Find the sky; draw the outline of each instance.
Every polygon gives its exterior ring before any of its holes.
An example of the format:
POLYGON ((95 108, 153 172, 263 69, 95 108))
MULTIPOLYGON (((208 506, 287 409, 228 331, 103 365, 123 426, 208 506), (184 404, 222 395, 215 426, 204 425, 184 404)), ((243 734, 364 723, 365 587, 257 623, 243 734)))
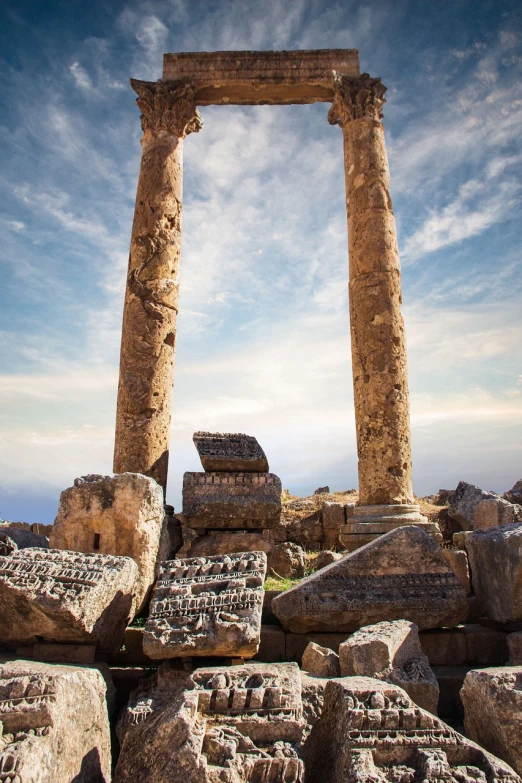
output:
MULTIPOLYGON (((2 5, 0 227, 0 518, 52 523, 61 493, 79 474, 111 473, 123 298, 140 151, 140 122, 128 78, 158 80, 164 52, 245 49, 358 48, 362 70, 381 78, 388 88, 384 119, 400 250, 410 385, 414 490, 422 496, 465 480, 503 493, 522 477, 522 193, 522 13, 519 2, 507 0, 337 0, 135 0, 6 1, 2 5)), ((202 107, 204 130, 186 138, 184 156, 183 239, 168 500, 180 511, 182 473, 201 468, 191 437, 194 430, 245 432, 256 436, 284 487, 302 496, 327 483, 333 492, 357 487, 357 473, 347 294, 347 239, 341 130, 327 123, 328 104, 283 107, 202 107)))

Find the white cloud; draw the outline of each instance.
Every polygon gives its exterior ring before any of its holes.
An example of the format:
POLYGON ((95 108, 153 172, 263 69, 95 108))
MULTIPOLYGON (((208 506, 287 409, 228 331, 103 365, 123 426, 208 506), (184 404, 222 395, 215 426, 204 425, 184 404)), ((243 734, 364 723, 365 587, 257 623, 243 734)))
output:
POLYGON ((76 61, 70 65, 69 70, 77 87, 84 90, 89 91, 93 89, 92 81, 89 75, 85 69, 76 61))

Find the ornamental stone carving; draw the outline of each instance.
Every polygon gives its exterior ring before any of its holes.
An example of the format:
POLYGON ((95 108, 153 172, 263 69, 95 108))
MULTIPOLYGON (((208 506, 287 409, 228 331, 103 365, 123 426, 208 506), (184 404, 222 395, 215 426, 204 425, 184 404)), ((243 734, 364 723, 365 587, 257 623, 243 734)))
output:
POLYGON ((364 72, 359 78, 351 78, 336 74, 334 78, 334 87, 335 93, 333 102, 328 114, 328 120, 330 124, 343 126, 353 120, 360 119, 373 119, 379 122, 382 118, 382 107, 386 101, 383 97, 387 89, 381 82, 381 78, 373 78, 364 72))
POLYGON ((154 82, 148 82, 131 79, 131 85, 138 96, 136 102, 141 112, 141 126, 145 136, 149 134, 156 135, 162 131, 182 139, 191 132, 200 132, 204 122, 196 108, 194 97, 194 91, 190 84, 177 82, 171 83, 162 81, 154 82))

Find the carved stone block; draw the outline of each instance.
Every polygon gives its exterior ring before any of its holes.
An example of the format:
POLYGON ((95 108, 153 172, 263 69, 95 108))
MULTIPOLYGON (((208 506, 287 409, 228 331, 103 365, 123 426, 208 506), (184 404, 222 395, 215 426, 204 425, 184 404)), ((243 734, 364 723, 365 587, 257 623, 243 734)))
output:
POLYGON ((405 619, 416 623, 419 628, 453 626, 465 619, 467 611, 466 593, 462 585, 450 567, 441 549, 426 532, 414 526, 397 528, 301 581, 296 585, 275 598, 272 604, 273 611, 286 629, 298 633, 313 631, 353 631, 364 626, 385 620, 405 619))
POLYGON ((4 783, 84 783, 103 783, 111 780, 110 729, 105 699, 106 687, 103 677, 97 669, 84 669, 77 666, 64 666, 10 659, 0 658, 0 780, 4 783))
POLYGON ((191 528, 230 529, 254 529, 275 527, 279 523, 281 512, 281 480, 273 473, 241 472, 234 473, 220 472, 202 473, 196 472, 186 472, 183 478, 183 514, 186 525, 191 528))
POLYGON ((129 558, 47 549, 27 548, 15 552, 7 557, 0 557, 0 640, 13 644, 30 644, 40 640, 76 644, 93 644, 104 650, 119 649, 127 622, 134 615, 135 587, 138 577, 138 570, 134 561, 129 558))
POLYGON ((489 618, 500 623, 518 622, 522 620, 522 592, 519 587, 522 576, 522 523, 503 527, 474 531, 466 537, 466 547, 469 559, 472 577, 472 584, 474 592, 483 605, 489 618))
POLYGON ((162 563, 159 577, 153 594, 143 640, 143 652, 151 658, 161 659, 207 655, 253 657, 259 648, 266 565, 265 552, 254 552, 218 556, 171 560, 162 563))
POLYGON ((121 750, 113 783, 185 783, 189 781, 235 783, 303 783, 303 765, 298 753, 302 732, 302 707, 300 674, 296 664, 260 664, 232 667, 200 668, 189 676, 171 671, 168 664, 161 665, 156 676, 134 692, 118 727, 121 750))
POLYGON ((263 450, 255 437, 242 434, 226 434, 202 432, 196 432, 193 436, 193 440, 198 452, 203 467, 206 472, 268 472, 269 468, 267 459, 263 450))

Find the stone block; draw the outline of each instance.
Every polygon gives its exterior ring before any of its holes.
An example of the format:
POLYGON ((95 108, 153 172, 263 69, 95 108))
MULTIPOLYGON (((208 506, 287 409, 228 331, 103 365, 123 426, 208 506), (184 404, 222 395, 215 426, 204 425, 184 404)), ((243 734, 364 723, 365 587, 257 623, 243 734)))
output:
POLYGON ((131 666, 151 664, 151 659, 143 652, 143 643, 144 627, 130 627, 126 628, 122 646, 118 652, 112 654, 108 657, 108 661, 111 666, 116 665, 122 666, 124 665, 131 666))
POLYGON ((161 564, 159 577, 153 593, 143 639, 143 653, 154 659, 200 656, 228 656, 248 658, 254 656, 259 647, 262 609, 264 596, 263 586, 266 573, 266 555, 261 551, 203 558, 175 559, 161 564))
POLYGON ((419 635, 420 644, 423 652, 427 657, 431 666, 458 666, 466 664, 467 660, 467 641, 463 626, 456 628, 438 629, 422 631, 419 635))
POLYGON ((314 783, 358 783, 415 780, 421 781, 460 780, 468 782, 475 780, 491 781, 505 779, 514 783, 520 780, 510 767, 461 735, 433 715, 417 706, 400 687, 370 678, 353 677, 329 681, 324 690, 324 701, 321 715, 312 728, 303 750, 307 778, 314 783))
POLYGON ((473 590, 483 605, 488 617, 500 623, 518 622, 522 620, 522 591, 519 586, 522 580, 522 524, 475 531, 466 538, 466 546, 470 562, 473 590))
POLYGON ((35 533, 29 530, 19 529, 11 525, 0 523, 0 556, 6 556, 19 549, 31 547, 49 548, 49 543, 48 538, 44 535, 35 533))
POLYGON ((461 698, 464 705, 465 715, 464 722, 466 733, 471 739, 493 754, 497 755, 513 766, 518 773, 522 775, 522 667, 497 667, 485 669, 476 669, 467 673, 461 692, 461 698))
POLYGON ((503 494, 503 498, 514 504, 522 505, 522 479, 521 479, 515 483, 515 484, 510 490, 503 494))
POLYGON ((269 466, 264 452, 255 437, 242 434, 226 434, 202 432, 196 432, 192 437, 205 472, 268 472, 269 466))
POLYGON ((509 658, 508 665, 517 666, 522 665, 522 632, 516 632, 507 635, 506 639, 509 651, 509 658))
POLYGON ((254 657, 255 660, 269 663, 282 662, 286 660, 286 645, 285 632, 279 626, 265 625, 261 625, 260 642, 258 651, 254 657))
POLYGON ((464 634, 466 638, 467 656, 467 663, 471 665, 490 666, 495 666, 506 664, 509 657, 509 653, 507 635, 505 632, 477 624, 466 624, 464 627, 464 634))
POLYGON ((302 669, 312 675, 329 678, 334 677, 339 677, 341 673, 340 670, 339 655, 329 648, 323 647, 311 641, 307 646, 302 657, 302 669))
POLYGON ((216 472, 208 473, 186 472, 183 481, 183 514, 186 525, 193 528, 226 529, 249 529, 270 528, 278 525, 281 514, 281 480, 273 473, 236 473, 216 472))
POLYGON ((0 557, 0 640, 13 644, 43 641, 77 644, 93 644, 103 650, 119 650, 126 625, 134 613, 135 590, 138 574, 136 563, 130 558, 46 549, 27 548, 18 551, 7 557, 0 557))
POLYGON ((213 530, 202 536, 195 537, 188 549, 187 557, 203 557, 245 552, 264 551, 267 555, 274 548, 275 544, 271 537, 258 532, 240 531, 217 531, 213 530))
POLYGON ((459 523, 463 530, 473 530, 475 521, 475 512, 478 506, 481 501, 491 499, 495 500, 500 499, 499 495, 493 492, 485 491, 474 485, 461 481, 458 485, 451 500, 448 510, 448 515, 459 523))
POLYGON ((340 531, 341 526, 345 524, 345 509, 344 504, 332 502, 324 502, 322 509, 322 524, 325 529, 332 529, 340 531))
POLYGON ((136 562, 139 570, 139 583, 136 590, 137 612, 143 607, 155 578, 157 563, 168 556, 168 551, 161 551, 161 542, 168 546, 168 536, 162 537, 164 523, 163 490, 152 478, 136 473, 122 473, 114 476, 90 475, 75 479, 74 486, 61 493, 59 511, 53 526, 50 543, 52 548, 89 553, 107 554, 130 557, 136 562))
POLYGON ((337 562, 342 559, 343 555, 342 554, 327 550, 323 550, 311 561, 311 565, 314 571, 317 571, 323 568, 332 563, 337 562))
POLYGON ((454 533, 452 537, 453 543, 457 550, 466 550, 466 545, 467 537, 471 534, 472 530, 467 530, 465 531, 459 531, 454 533))
POLYGON ((284 781, 288 783, 300 783, 303 779, 303 765, 297 751, 302 735, 302 708, 300 671, 295 664, 278 664, 257 663, 239 666, 196 669, 190 676, 171 670, 168 664, 161 664, 157 676, 134 692, 118 726, 121 750, 114 776, 114 783, 186 783, 190 781, 213 783, 218 780, 251 783, 255 781, 284 781))
POLYGON ((473 530, 486 529, 512 524, 522 520, 522 509, 519 505, 515 505, 501 498, 483 500, 478 503, 475 510, 473 520, 473 530))
POLYGON ((470 670, 470 666, 433 666, 433 671, 437 679, 439 686, 439 693, 438 714, 443 717, 453 720, 462 718, 464 714, 464 710, 460 696, 460 692, 466 675, 470 670))
POLYGON ((96 648, 94 645, 70 645, 51 643, 36 643, 33 648, 33 659, 38 661, 71 664, 94 664, 96 648))
POLYGON ((300 545, 288 542, 275 545, 268 554, 268 574, 285 578, 302 578, 305 573, 305 553, 300 545))
POLYGON ((483 605, 476 595, 472 595, 467 597, 468 610, 466 620, 467 623, 475 623, 481 619, 479 618, 485 618, 486 613, 483 605))
POLYGON ((443 549, 444 555, 449 564, 465 590, 467 595, 471 595, 471 582, 469 574, 469 566, 468 557, 464 549, 443 549))
POLYGON ((294 661, 300 664, 302 663, 302 657, 306 648, 311 641, 318 645, 333 650, 338 655, 340 644, 345 641, 348 635, 345 633, 338 633, 332 632, 330 633, 310 633, 302 634, 286 633, 286 660, 290 661, 294 661))
POLYGON ((273 600, 273 610, 285 629, 297 633, 325 631, 351 632, 361 627, 385 620, 405 619, 416 623, 420 629, 456 625, 465 618, 467 611, 465 590, 449 565, 441 549, 426 532, 415 526, 405 526, 394 530, 306 578, 273 600))
POLYGON ((111 761, 110 732, 106 701, 106 685, 100 672, 94 669, 0 658, 0 719, 2 726, 2 741, 0 745, 0 779, 5 783, 94 783, 103 783, 111 780, 111 761))

